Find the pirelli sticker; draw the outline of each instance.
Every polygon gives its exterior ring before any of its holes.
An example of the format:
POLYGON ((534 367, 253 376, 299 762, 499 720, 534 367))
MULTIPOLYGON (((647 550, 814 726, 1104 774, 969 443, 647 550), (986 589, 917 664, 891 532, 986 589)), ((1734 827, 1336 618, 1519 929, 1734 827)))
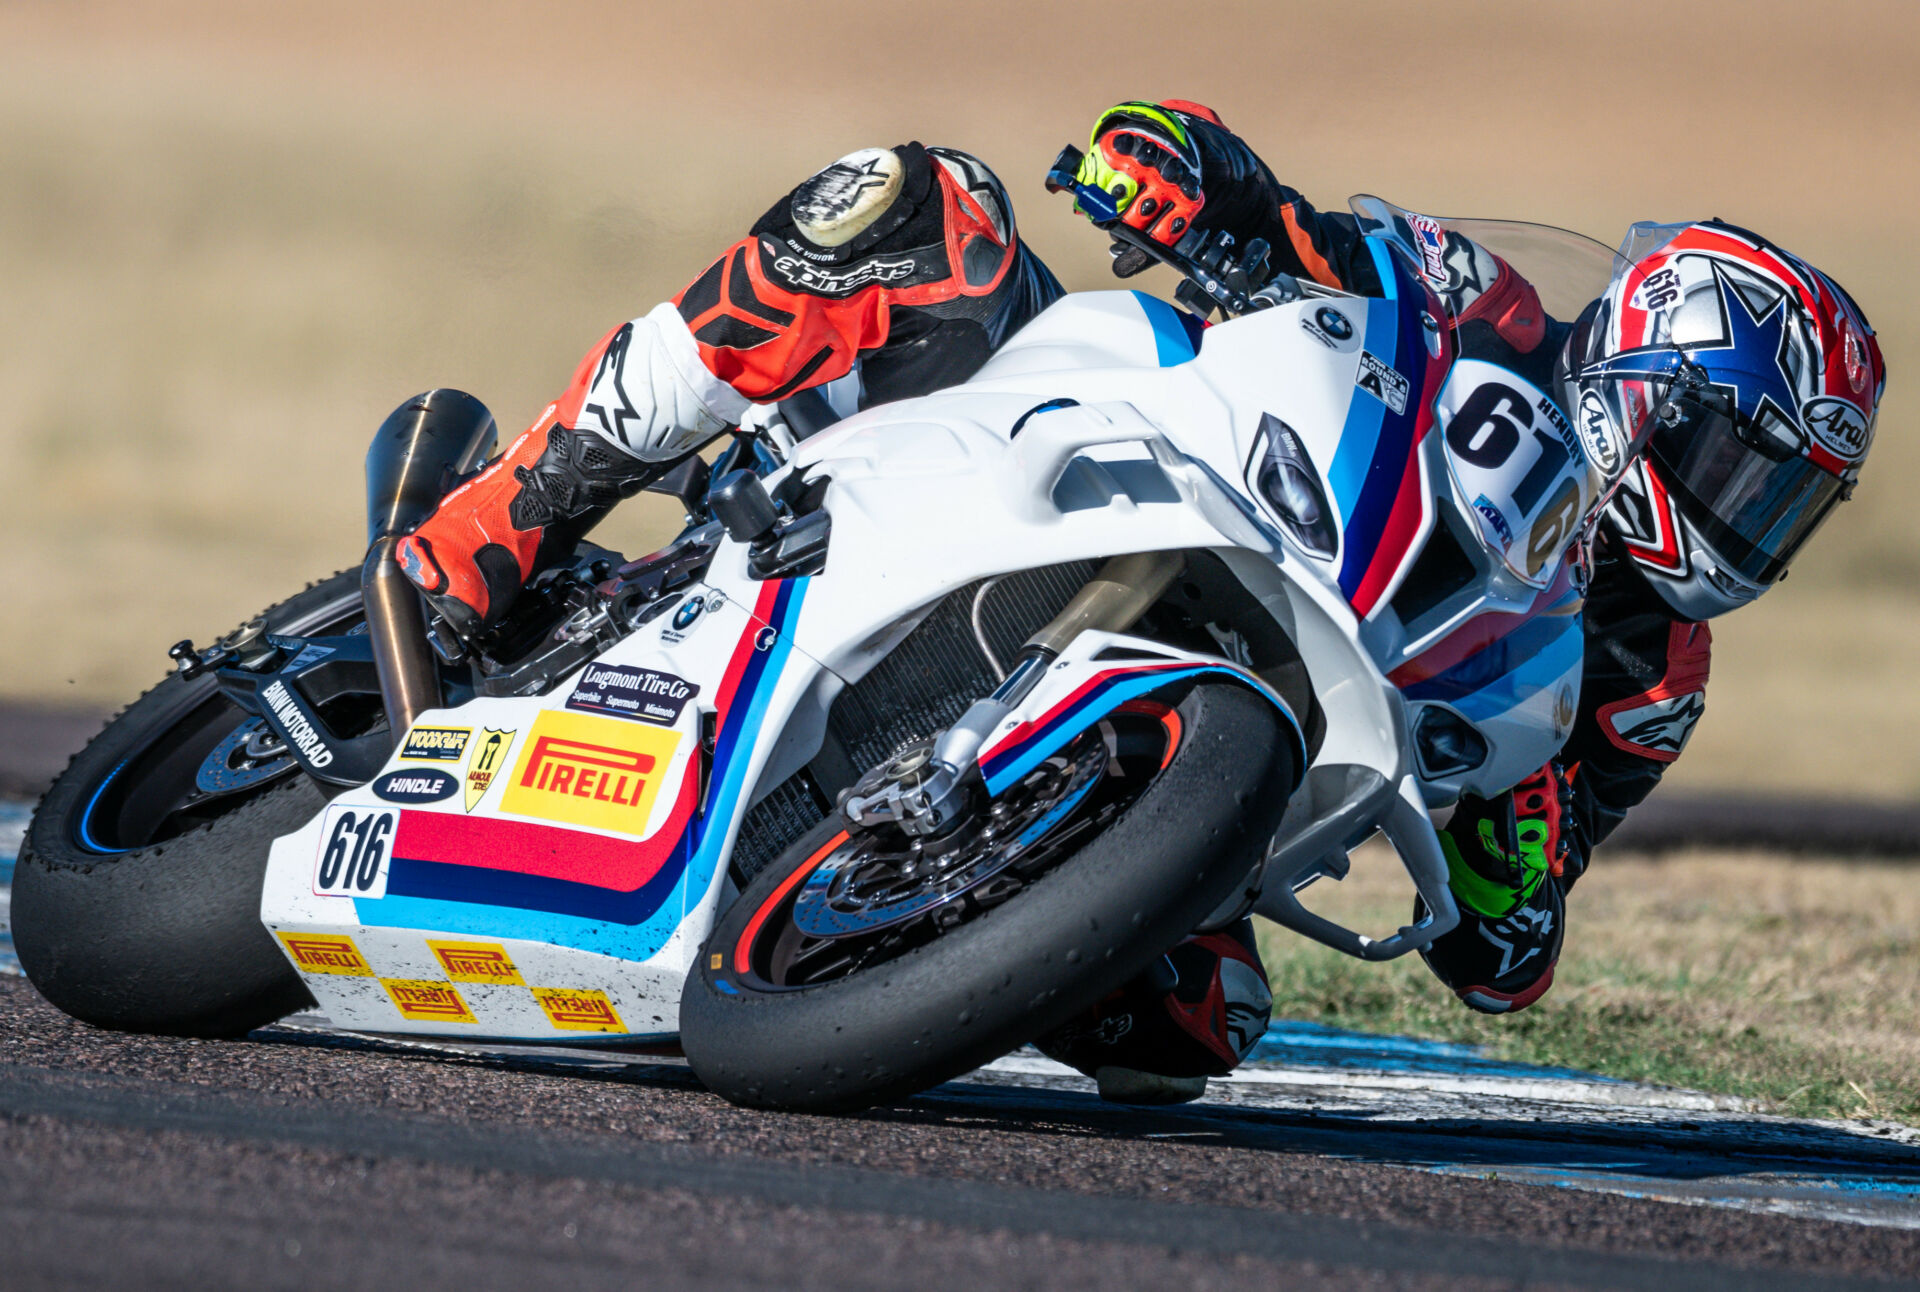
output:
POLYGON ((477 1020, 451 982, 381 978, 380 982, 400 1014, 410 1021, 474 1024, 477 1020))
POLYGON ((471 729, 444 727, 415 727, 409 731, 398 756, 402 760, 438 762, 459 762, 471 736, 471 729))
POLYGON ((598 990, 535 987, 530 990, 553 1027, 560 1030, 608 1033, 624 1033, 626 1029, 605 992, 598 990))
POLYGON ((427 944, 452 983, 525 986, 524 981, 517 967, 502 945, 492 943, 428 939, 427 944))
POLYGON ((306 973, 364 977, 374 977, 373 971, 350 938, 344 935, 276 933, 277 937, 300 972, 306 973))
POLYGON ((503 812, 643 836, 655 798, 681 737, 677 732, 612 718, 562 711, 544 711, 534 720, 500 802, 503 812))

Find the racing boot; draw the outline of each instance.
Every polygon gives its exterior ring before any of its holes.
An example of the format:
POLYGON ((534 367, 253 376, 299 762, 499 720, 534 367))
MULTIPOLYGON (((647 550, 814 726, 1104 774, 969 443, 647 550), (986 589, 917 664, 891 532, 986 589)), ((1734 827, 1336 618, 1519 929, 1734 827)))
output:
POLYGON ((1190 936, 1143 973, 1076 1018, 1035 1043, 1043 1053, 1096 1079, 1102 1099, 1127 1104, 1178 1104, 1201 1097, 1210 1077, 1231 1073, 1265 1033, 1270 1019, 1272 999, 1249 919, 1243 919, 1221 932, 1190 936))
POLYGON ((623 499, 638 491, 660 471, 658 466, 622 452, 597 433, 569 429, 550 416, 537 423, 480 471, 445 497, 434 513, 399 544, 395 557, 407 577, 426 595, 431 607, 465 640, 498 623, 525 583, 540 571, 569 555, 587 531, 623 499))
MULTIPOLYGON (((1568 871, 1567 820, 1571 798, 1571 776, 1553 762, 1512 790, 1491 801, 1467 795, 1439 836, 1449 864, 1449 885, 1461 915, 1459 925, 1420 952, 1431 971, 1471 1009, 1495 1015, 1525 1009, 1549 990, 1564 937, 1565 892, 1574 877, 1568 871)), ((1416 898, 1415 920, 1425 917, 1425 903, 1416 898)))

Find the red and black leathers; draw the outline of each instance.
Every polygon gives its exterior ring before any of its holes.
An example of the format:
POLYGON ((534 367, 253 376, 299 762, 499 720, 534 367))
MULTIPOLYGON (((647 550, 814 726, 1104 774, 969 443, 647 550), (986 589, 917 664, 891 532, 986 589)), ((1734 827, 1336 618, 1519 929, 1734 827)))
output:
POLYGON ((522 585, 543 565, 565 553, 618 502, 675 461, 736 422, 752 403, 778 403, 858 370, 860 406, 932 392, 970 376, 1004 339, 1062 293, 1051 273, 1018 239, 1006 190, 984 165, 964 153, 912 144, 854 155, 797 187, 671 302, 612 331, 585 357, 566 393, 499 457, 449 496, 398 549, 402 567, 454 629, 467 636, 497 621, 522 585), (848 161, 886 162, 885 195, 860 211, 861 232, 836 246, 812 241, 795 219, 796 202, 817 213, 822 179, 833 173, 842 207, 862 200, 863 175, 848 161))

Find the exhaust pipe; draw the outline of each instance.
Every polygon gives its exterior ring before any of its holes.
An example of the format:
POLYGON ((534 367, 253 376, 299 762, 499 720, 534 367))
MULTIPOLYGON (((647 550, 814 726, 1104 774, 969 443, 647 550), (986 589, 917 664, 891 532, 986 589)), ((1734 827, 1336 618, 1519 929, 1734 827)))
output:
POLYGON ((362 573, 363 602, 392 739, 397 742, 423 711, 442 703, 420 595, 393 560, 397 543, 430 515, 458 476, 475 468, 492 450, 497 436, 493 418, 481 401, 454 389, 435 389, 409 399, 386 418, 373 438, 365 459, 370 542, 362 573))

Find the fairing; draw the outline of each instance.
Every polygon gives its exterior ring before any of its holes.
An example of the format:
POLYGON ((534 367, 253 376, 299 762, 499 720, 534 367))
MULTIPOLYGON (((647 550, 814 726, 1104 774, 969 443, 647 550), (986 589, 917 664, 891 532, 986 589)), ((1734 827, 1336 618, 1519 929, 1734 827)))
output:
MULTIPOLYGON (((749 575, 747 548, 727 541, 687 596, 542 696, 485 699, 423 716, 417 728, 470 732, 450 758, 447 736, 402 745, 382 772, 443 768, 460 778, 456 793, 423 803, 382 800, 372 784, 343 793, 318 820, 273 845, 261 913, 331 1018, 366 1030, 620 1044, 672 1034, 681 984, 728 888, 727 861, 746 809, 817 754, 834 697, 867 674, 948 593, 981 579, 1042 565, 1164 549, 1216 553, 1296 645, 1327 726, 1273 849, 1267 910, 1356 954, 1397 955, 1434 935, 1435 924, 1372 943, 1316 926, 1289 907, 1294 886, 1339 869, 1346 848, 1382 828, 1444 909, 1444 862, 1423 805, 1470 788, 1502 789, 1542 763, 1564 734, 1556 712, 1578 677, 1578 598, 1560 564, 1542 588, 1519 579, 1482 543, 1446 461, 1444 392, 1452 355, 1431 318, 1434 294, 1385 246, 1376 253, 1394 289, 1386 298, 1299 302, 1202 330, 1162 302, 1127 291, 1069 298, 1046 312, 963 387, 863 412, 799 444, 785 469, 825 478, 833 529, 824 573, 762 583, 749 575), (317 882, 343 813, 381 814, 392 845, 373 886, 351 893, 317 882), (1420 708, 1434 703, 1459 711, 1488 746, 1482 764, 1451 779, 1424 775, 1412 739, 1420 708), (1466 549, 1474 577, 1413 614, 1401 595, 1440 525, 1466 549), (646 718, 608 705, 609 669, 619 684, 669 697, 646 718), (1303 475, 1277 497, 1260 484, 1278 438, 1303 475), (1316 530, 1298 515, 1306 477, 1322 501, 1316 530)), ((1214 670, 1286 703, 1231 662, 1157 647, 1165 666, 1097 661, 1087 636, 983 748, 982 774, 1001 781, 1047 740, 1099 716, 1088 695, 1125 695, 1181 670, 1214 670)))

